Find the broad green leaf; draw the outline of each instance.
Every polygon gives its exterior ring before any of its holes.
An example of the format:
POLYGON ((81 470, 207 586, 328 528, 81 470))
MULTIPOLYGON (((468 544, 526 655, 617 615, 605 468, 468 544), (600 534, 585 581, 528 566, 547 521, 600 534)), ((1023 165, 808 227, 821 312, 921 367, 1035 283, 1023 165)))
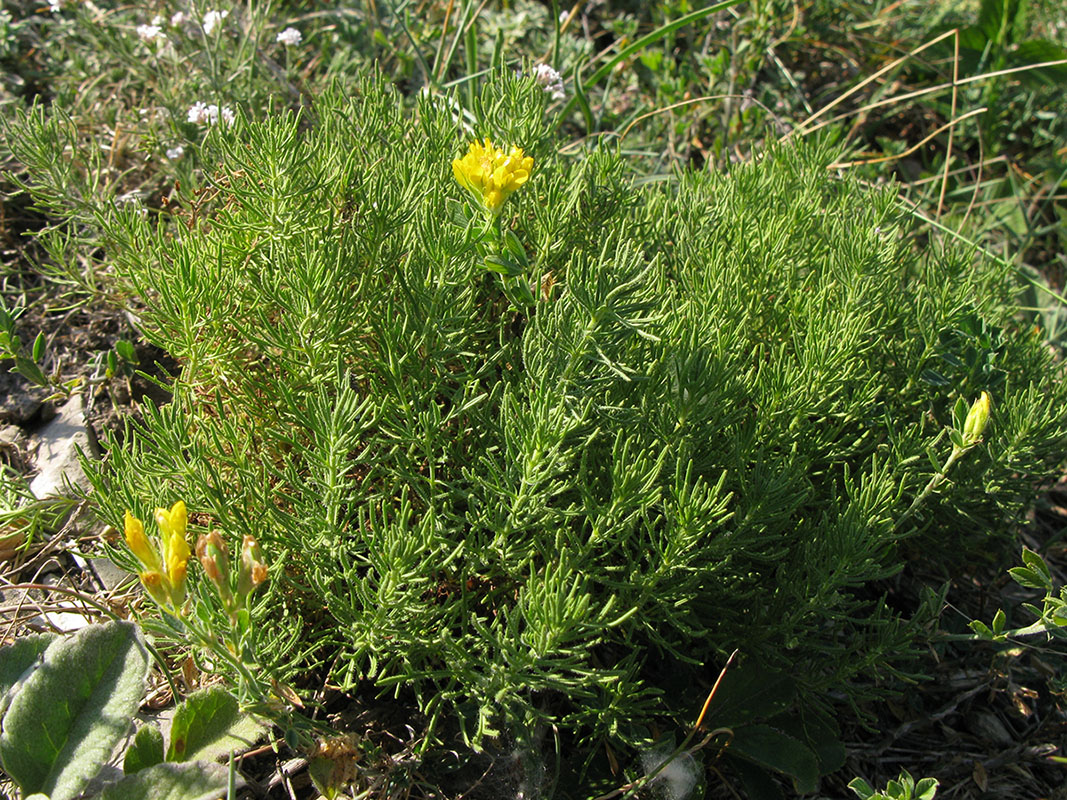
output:
POLYGON ((902 770, 899 780, 904 790, 906 796, 910 797, 915 785, 914 780, 907 770, 902 770))
POLYGON ((982 0, 978 20, 978 25, 988 39, 992 40, 996 38, 1002 26, 1005 9, 1005 0, 982 0))
POLYGON ((949 429, 949 437, 954 447, 961 450, 965 448, 966 443, 961 433, 955 429, 949 429))
POLYGON ((875 791, 867 781, 859 777, 857 777, 848 783, 848 787, 858 796, 863 800, 867 800, 875 794, 875 791))
POLYGON ((931 778, 924 778, 919 780, 915 788, 914 797, 918 800, 933 800, 936 794, 939 784, 938 780, 931 778))
POLYGON ((52 640, 56 638, 54 633, 32 634, 18 639, 13 644, 0 649, 0 716, 2 716, 10 700, 8 694, 21 677, 35 664, 52 640))
POLYGON ((484 262, 486 269, 499 273, 508 277, 513 277, 522 274, 524 269, 522 265, 502 256, 490 255, 485 258, 484 262))
POLYGON ((990 40, 996 41, 1003 47, 1013 44, 1024 35, 1026 23, 1026 0, 982 0, 979 14, 978 25, 990 40))
POLYGON ((976 635, 984 639, 989 639, 993 638, 993 633, 989 627, 979 620, 974 620, 969 623, 969 626, 976 635))
POLYGON ((138 360, 135 349, 133 344, 127 340, 121 339, 115 343, 115 350, 124 360, 132 364, 137 364, 138 360))
POLYGON ((963 430, 965 421, 969 410, 969 406, 961 396, 956 402, 953 411, 953 415, 955 428, 959 431, 963 430))
POLYGON ((1021 557, 1025 566, 1039 575, 1046 586, 1052 588, 1052 578, 1051 573, 1044 559, 1037 553, 1024 546, 1021 553, 1021 557))
POLYGON ((127 775, 131 775, 141 770, 164 762, 164 741, 163 736, 159 729, 153 724, 147 724, 139 728, 124 758, 123 769, 127 775))
POLYGON ((528 257, 522 244, 516 235, 512 231, 507 230, 504 235, 504 243, 507 250, 519 265, 520 263, 523 267, 528 266, 529 262, 528 257))
POLYGON ((32 350, 31 357, 34 362, 39 362, 44 354, 44 349, 46 342, 46 337, 44 331, 41 331, 35 340, 32 350))
POLYGON ((220 765, 200 762, 182 764, 162 763, 147 768, 133 775, 128 775, 119 781, 106 787, 97 800, 218 800, 226 795, 228 770, 220 765))
POLYGON ((1052 589, 1051 585, 1045 582, 1042 576, 1032 570, 1025 567, 1017 567, 1007 570, 1015 582, 1027 588, 1042 589, 1052 589))
POLYGON ((227 691, 217 688, 212 688, 192 694, 176 709, 172 723, 166 757, 167 762, 199 760, 211 761, 230 752, 250 747, 263 732, 263 726, 253 717, 240 711, 237 701, 227 691))
POLYGON ((813 751, 795 738, 770 725, 756 724, 736 728, 728 749, 733 754, 791 777, 797 789, 801 793, 815 791, 818 785, 819 770, 817 760, 813 751))
POLYGON ((995 635, 999 635, 1004 629, 1006 618, 1006 616, 1003 609, 998 609, 992 621, 992 630, 995 635))
POLYGON ((0 759, 5 770, 25 793, 45 792, 54 800, 68 800, 78 795, 97 772, 128 729, 142 695, 148 668, 148 655, 139 630, 130 622, 112 622, 86 627, 72 637, 54 640, 45 650, 42 664, 29 676, 12 699, 0 735, 0 759))

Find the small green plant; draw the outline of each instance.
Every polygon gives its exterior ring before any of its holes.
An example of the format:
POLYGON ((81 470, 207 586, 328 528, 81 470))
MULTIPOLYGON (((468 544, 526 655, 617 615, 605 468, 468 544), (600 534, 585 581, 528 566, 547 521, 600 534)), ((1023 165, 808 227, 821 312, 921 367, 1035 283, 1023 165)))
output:
POLYGON ((890 780, 883 791, 875 791, 868 782, 861 778, 856 778, 849 783, 849 788, 862 800, 933 800, 936 794, 939 783, 935 778, 922 778, 917 783, 905 769, 896 780, 890 780))
MULTIPOLYGON (((1049 641, 1061 643, 1067 642, 1067 587, 1056 587, 1049 567, 1040 554, 1024 547, 1021 553, 1022 565, 1009 569, 1009 573, 1018 586, 1045 591, 1040 605, 1024 603, 1022 608, 1037 620, 1028 625, 1011 629, 1007 625, 1008 616, 1002 608, 998 610, 988 625, 978 620, 973 620, 969 625, 978 638, 999 643, 1013 642, 1034 636, 1043 636, 1049 641)), ((1064 676, 1059 679, 1064 684, 1064 676)))
POLYGON ((24 306, 7 307, 4 297, 0 295, 0 361, 11 361, 9 371, 18 373, 33 384, 52 391, 51 399, 68 396, 81 381, 77 379, 62 381, 58 368, 50 376, 42 369, 41 364, 45 354, 46 338, 43 332, 38 333, 31 347, 26 348, 16 330, 16 321, 26 311, 24 306))
POLYGON ((251 596, 267 579, 267 568, 260 545, 252 535, 245 535, 240 547, 235 571, 231 569, 228 548, 219 531, 202 534, 196 544, 195 553, 207 580, 196 584, 193 594, 188 593, 188 564, 193 555, 187 540, 188 513, 184 501, 178 501, 170 508, 156 508, 152 514, 159 532, 159 537, 147 536, 143 521, 127 510, 124 519, 125 540, 134 561, 126 553, 115 552, 116 559, 138 573, 141 584, 159 609, 158 617, 147 616, 142 619, 144 627, 166 641, 194 646, 204 668, 215 672, 224 666, 228 672, 238 675, 237 692, 246 707, 280 716, 282 706, 276 692, 286 694, 285 690, 262 675, 256 654, 256 639, 251 622, 251 596))
POLYGON ((453 205, 453 220, 464 231, 465 238, 474 244, 484 259, 485 269, 500 275, 502 290, 517 310, 535 306, 536 301, 529 283, 528 273, 531 266, 524 247, 515 234, 500 225, 500 215, 507 198, 529 180, 534 160, 513 144, 507 151, 496 148, 487 137, 483 142, 471 142, 465 156, 452 160, 453 174, 459 184, 469 193, 485 217, 480 225, 476 216, 473 220, 460 204, 453 205))
POLYGON ((228 783, 226 771, 217 765, 190 761, 194 758, 210 758, 233 747, 243 734, 255 732, 254 723, 236 712, 236 701, 218 691, 190 697, 176 712, 169 751, 157 758, 148 744, 160 732, 152 726, 143 726, 126 758, 126 778, 93 788, 91 782, 128 731, 142 698, 149 665, 149 653, 141 633, 133 623, 115 622, 88 626, 67 639, 47 634, 26 636, 0 651, 0 765, 28 799, 67 800, 87 794, 96 800, 215 800, 228 783))
MULTIPOLYGON (((636 185, 627 162, 610 146, 561 155, 538 84, 504 73, 482 89, 474 135, 521 148, 522 188, 506 203, 473 186, 500 238, 483 242, 454 177, 472 138, 449 104, 427 95, 412 106, 377 76, 321 97, 303 114, 274 114, 213 127, 202 143, 208 169, 155 215, 102 203, 86 216, 110 245, 114 279, 149 339, 181 363, 170 405, 151 406, 104 465, 90 470, 101 515, 113 522, 164 497, 186 497, 203 532, 202 570, 180 570, 192 555, 174 539, 175 506, 166 513, 157 550, 146 549, 136 526, 126 528, 136 565, 162 612, 144 624, 234 678, 243 707, 279 713, 280 686, 323 664, 335 686, 413 692, 435 733, 451 717, 476 748, 503 730, 568 729, 587 753, 603 738, 645 747, 653 724, 688 701, 677 690, 742 643, 744 671, 790 675, 789 706, 721 714, 735 734, 725 757, 811 785, 834 761, 826 691, 866 697, 873 679, 904 663, 919 627, 878 600, 877 582, 906 568, 905 543, 966 553, 1006 537, 1010 519, 1062 460, 1067 410, 1058 368, 1031 329, 1019 327, 1009 268, 948 247, 918 254, 902 236, 908 224, 894 197, 826 174, 838 151, 828 142, 777 148, 726 175, 682 173, 663 183, 636 185), (249 599, 228 564, 247 536, 271 552, 271 579, 249 599), (486 264, 503 264, 534 291, 517 303, 486 264)), ((37 108, 12 122, 26 159, 47 158, 69 122, 37 108)))
POLYGON ((37 498, 30 489, 30 485, 24 477, 6 465, 0 463, 0 562, 14 556, 16 551, 27 547, 46 538, 49 533, 60 529, 78 503, 76 499, 59 495, 37 498))

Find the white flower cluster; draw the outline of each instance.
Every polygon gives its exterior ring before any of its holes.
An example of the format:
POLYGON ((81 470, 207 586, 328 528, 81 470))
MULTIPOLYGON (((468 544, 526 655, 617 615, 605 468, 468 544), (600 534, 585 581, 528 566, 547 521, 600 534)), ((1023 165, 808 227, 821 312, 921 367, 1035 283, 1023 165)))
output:
POLYGON ((289 27, 277 34, 276 41, 286 46, 297 46, 302 40, 302 35, 300 31, 292 27, 289 27))
POLYGON ((136 31, 139 38, 146 43, 150 43, 155 41, 166 42, 166 37, 161 27, 154 19, 152 24, 142 24, 137 26, 136 31))
POLYGON ((49 9, 51 13, 55 14, 59 13, 62 9, 62 0, 49 0, 49 9))
POLYGON ((205 35, 211 35, 218 26, 228 17, 230 12, 227 10, 220 11, 216 10, 212 10, 205 13, 202 19, 202 24, 205 35))
POLYGON ((536 80, 555 101, 563 100, 566 96, 561 74, 550 66, 542 63, 536 65, 534 69, 534 76, 536 80))
POLYGON ((173 14, 170 19, 170 23, 172 27, 180 27, 188 20, 188 16, 185 12, 179 11, 173 14))
POLYGON ((191 123, 216 125, 220 120, 228 125, 234 123, 235 113, 228 107, 220 107, 215 104, 208 105, 198 100, 188 111, 187 121, 191 123))
POLYGON ((166 157, 170 160, 174 161, 180 159, 184 153, 184 147, 179 144, 165 150, 166 157))

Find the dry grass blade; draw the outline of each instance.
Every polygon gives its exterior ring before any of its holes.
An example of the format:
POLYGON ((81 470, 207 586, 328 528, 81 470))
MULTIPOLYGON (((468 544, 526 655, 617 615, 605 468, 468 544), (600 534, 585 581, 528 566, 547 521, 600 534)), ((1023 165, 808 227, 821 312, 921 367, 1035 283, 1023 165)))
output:
POLYGON ((883 163, 903 158, 913 153, 944 131, 952 128, 964 120, 985 113, 988 109, 982 106, 944 124, 901 153, 865 159, 859 159, 843 162, 835 162, 829 165, 829 169, 842 169, 856 166, 883 163))
POLYGON ((815 120, 839 105, 871 83, 896 68, 909 59, 957 33, 954 29, 939 36, 889 63, 822 108, 784 136, 782 141, 787 141, 795 134, 806 135, 817 129, 810 127, 815 120))

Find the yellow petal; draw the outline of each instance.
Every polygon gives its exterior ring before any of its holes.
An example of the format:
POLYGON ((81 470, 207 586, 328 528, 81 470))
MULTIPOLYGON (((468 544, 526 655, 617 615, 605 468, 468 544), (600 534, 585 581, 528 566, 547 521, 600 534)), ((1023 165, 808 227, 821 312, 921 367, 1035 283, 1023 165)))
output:
POLYGON ((125 539, 130 549, 147 570, 160 570, 160 557, 155 547, 145 535, 143 522, 134 516, 128 509, 124 517, 125 539))
POLYGON ((482 142, 470 142, 467 155, 452 162, 454 176, 459 184, 468 191, 492 214, 496 216, 510 194, 525 184, 529 179, 533 165, 533 158, 525 155, 523 149, 513 145, 506 150, 497 149, 487 136, 482 142))
POLYGON ((184 544, 187 524, 187 510, 183 501, 177 501, 170 510, 157 508, 154 515, 161 534, 165 552, 171 545, 172 540, 181 540, 184 544))
MULTIPOLYGON (((155 518, 161 533, 163 549, 163 560, 167 579, 170 584, 171 598, 183 598, 187 563, 191 553, 186 537, 187 519, 187 510, 183 501, 177 501, 170 510, 159 508, 155 509, 155 518)), ((180 605, 180 599, 174 599, 174 606, 180 605)))

